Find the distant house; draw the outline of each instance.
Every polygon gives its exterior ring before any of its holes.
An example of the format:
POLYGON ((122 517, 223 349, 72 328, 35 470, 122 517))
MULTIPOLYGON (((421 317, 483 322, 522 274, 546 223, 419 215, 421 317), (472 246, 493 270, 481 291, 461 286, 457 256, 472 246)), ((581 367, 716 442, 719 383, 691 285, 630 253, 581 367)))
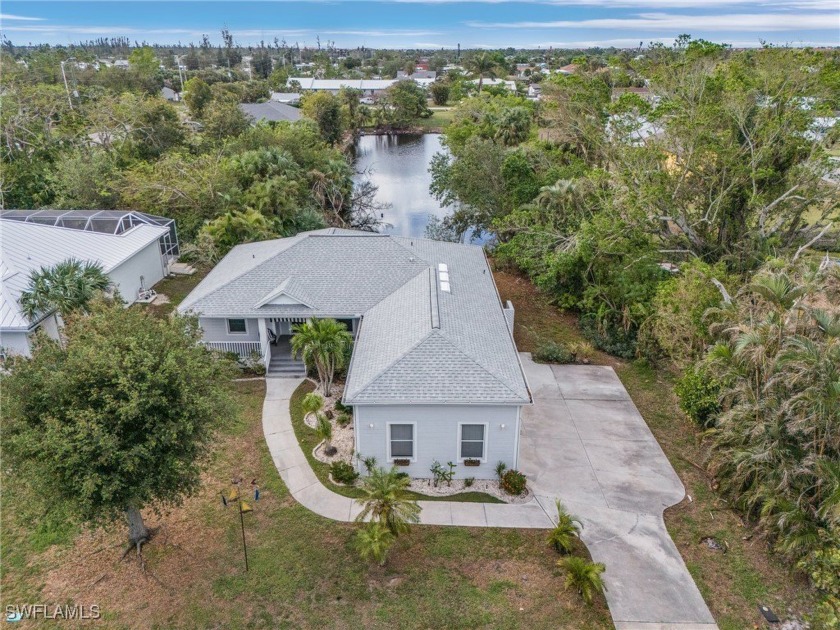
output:
POLYGON ((293 105, 300 102, 301 94, 294 92, 271 92, 270 99, 272 101, 289 105, 293 105))
POLYGON ((181 99, 180 94, 171 88, 167 87, 163 87, 160 93, 162 97, 168 101, 173 102, 179 102, 181 99))
POLYGON ((516 469, 518 462, 521 407, 532 402, 513 338, 514 306, 501 302, 482 247, 333 228, 327 228, 286 238, 240 245, 234 248, 178 306, 180 312, 197 314, 207 346, 247 356, 255 352, 263 357, 270 377, 303 376, 304 367, 290 356, 289 341, 295 324, 315 318, 333 318, 345 324, 355 339, 342 402, 353 407, 355 452, 418 477, 428 477, 433 461, 458 463, 457 477, 494 478, 498 461, 516 469))
POLYGON ((129 68, 129 60, 119 59, 113 62, 113 67, 125 69, 129 68))
POLYGON ((641 98, 649 102, 654 102, 656 99, 655 95, 652 93, 648 87, 617 87, 612 89, 612 100, 618 100, 623 94, 630 93, 635 94, 641 98))
MULTIPOLYGON (((485 77, 482 82, 482 87, 493 86, 500 86, 505 88, 510 91, 515 92, 517 88, 516 82, 499 78, 489 78, 485 77)), ((477 78, 472 81, 477 85, 478 83, 478 78, 477 78)))
POLYGON ((560 68, 559 68, 558 72, 562 74, 574 74, 578 70, 579 66, 576 64, 569 64, 560 68))
POLYGON ((294 107, 279 102, 271 101, 263 103, 246 103, 240 104, 240 108, 245 115, 255 123, 262 121, 267 121, 271 122, 284 121, 293 122, 299 120, 302 116, 300 110, 294 107))
POLYGON ((394 79, 320 79, 308 77, 291 77, 288 81, 287 85, 297 82, 302 90, 311 91, 326 91, 337 95, 343 87, 358 90, 362 93, 362 96, 372 96, 381 94, 398 80, 394 79))
POLYGON ((411 79, 429 79, 434 80, 437 76, 437 72, 429 70, 416 70, 410 75, 404 71, 400 70, 397 73, 396 77, 398 80, 411 79))
POLYGON ((541 88, 540 84, 535 83, 528 86, 527 98, 531 99, 538 100, 541 98, 541 88))
POLYGON ((30 336, 41 327, 55 339, 58 334, 58 318, 55 312, 42 313, 33 319, 26 318, 20 307, 19 298, 28 287, 31 273, 72 258, 100 264, 123 300, 130 304, 137 300, 139 291, 150 288, 168 274, 169 266, 180 254, 174 220, 131 211, 53 210, 1 210, 0 215, 0 273, 2 280, 0 291, 0 349, 3 353, 30 354, 30 336))

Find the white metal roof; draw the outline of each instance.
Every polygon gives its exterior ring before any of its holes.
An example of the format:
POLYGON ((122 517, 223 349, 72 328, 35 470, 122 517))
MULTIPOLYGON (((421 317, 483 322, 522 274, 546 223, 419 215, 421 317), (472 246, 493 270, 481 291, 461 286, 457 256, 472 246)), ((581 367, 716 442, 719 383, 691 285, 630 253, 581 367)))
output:
POLYGON ((2 253, 0 261, 0 276, 2 280, 2 290, 0 294, 0 329, 27 330, 31 323, 21 312, 18 300, 21 294, 28 286, 31 273, 71 258, 99 263, 107 274, 151 243, 169 233, 169 227, 146 225, 138 225, 120 234, 107 234, 0 218, 0 242, 2 253))

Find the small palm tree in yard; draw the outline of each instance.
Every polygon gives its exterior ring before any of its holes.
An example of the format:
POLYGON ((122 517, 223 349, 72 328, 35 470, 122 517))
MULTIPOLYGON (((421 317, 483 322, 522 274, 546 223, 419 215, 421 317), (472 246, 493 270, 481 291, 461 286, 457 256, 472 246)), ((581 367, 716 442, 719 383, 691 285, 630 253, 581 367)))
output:
POLYGON ((324 450, 325 454, 330 455, 335 454, 335 449, 331 446, 331 441, 333 434, 333 429, 332 424, 328 418, 324 415, 319 413, 316 415, 317 419, 317 423, 315 428, 317 437, 324 442, 324 450))
POLYGON ((301 403, 301 407, 304 414, 304 420, 311 414, 317 414, 322 410, 324 403, 324 398, 315 392, 310 392, 304 396, 301 403))
POLYGON ((591 562, 579 557, 571 556, 559 560, 556 564, 566 570, 565 589, 573 588, 578 591, 585 603, 591 604, 596 593, 604 592, 605 586, 601 575, 605 570, 605 564, 591 562))
POLYGON ((577 520, 566 511, 560 500, 557 500, 558 519, 555 527, 549 534, 548 540, 549 544, 553 546, 558 553, 564 554, 568 554, 572 552, 574 545, 574 539, 579 536, 579 532, 582 526, 577 520))
POLYGON ((56 310, 64 317, 75 311, 85 311, 92 300, 109 287, 110 280, 99 264, 80 261, 72 258, 48 267, 43 267, 38 271, 33 271, 30 277, 29 286, 21 295, 19 301, 24 314, 31 319, 51 311, 56 310))
POLYGON ((395 541, 395 537, 386 526, 376 522, 372 522, 366 527, 358 531, 355 542, 355 547, 364 560, 372 559, 376 561, 381 565, 385 564, 388 552, 395 541))
POLYGON ((364 507, 356 519, 357 523, 369 519, 386 527, 389 532, 395 536, 408 532, 411 524, 415 524, 419 522, 420 507, 416 501, 410 499, 407 493, 407 488, 410 483, 409 477, 400 475, 396 469, 387 470, 383 468, 376 468, 364 479, 362 485, 363 496, 356 500, 364 507))
POLYGON ((336 370, 343 367, 347 351, 352 342, 352 337, 344 325, 333 319, 314 319, 307 323, 295 326, 291 343, 294 356, 300 355, 308 367, 315 366, 324 396, 329 397, 336 370))

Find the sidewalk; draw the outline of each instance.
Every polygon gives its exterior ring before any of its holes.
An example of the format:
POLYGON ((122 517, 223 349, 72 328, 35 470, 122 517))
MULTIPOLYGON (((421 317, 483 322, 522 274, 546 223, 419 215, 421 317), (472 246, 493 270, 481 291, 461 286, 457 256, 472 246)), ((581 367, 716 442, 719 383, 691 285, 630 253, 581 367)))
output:
MULTIPOLYGON (((289 412, 289 399, 303 379, 266 378, 266 397, 263 410, 263 429, 270 453, 283 481, 294 498, 306 508, 326 518, 346 522, 352 522, 362 509, 354 499, 337 494, 324 487, 313 472, 295 436, 289 412)), ((420 524, 453 526, 553 529, 556 512, 553 502, 533 500, 524 504, 492 504, 449 501, 418 501, 421 509, 420 524)))

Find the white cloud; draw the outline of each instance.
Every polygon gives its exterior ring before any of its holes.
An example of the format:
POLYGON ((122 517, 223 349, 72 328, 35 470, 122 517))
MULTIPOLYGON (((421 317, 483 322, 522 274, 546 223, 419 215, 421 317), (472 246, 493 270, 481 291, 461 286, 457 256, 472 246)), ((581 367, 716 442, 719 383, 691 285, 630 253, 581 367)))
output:
POLYGON ((0 13, 0 21, 4 20, 15 21, 44 21, 44 18, 36 17, 31 17, 0 13))
POLYGON ((544 21, 494 22, 468 21, 466 25, 473 28, 496 29, 545 29, 584 28, 603 29, 694 32, 705 30, 724 32, 757 32, 801 30, 828 30, 833 19, 836 23, 837 15, 828 13, 799 14, 795 15, 780 13, 758 13, 703 15, 684 15, 661 13, 643 13, 636 17, 620 18, 603 18, 572 20, 544 21))

